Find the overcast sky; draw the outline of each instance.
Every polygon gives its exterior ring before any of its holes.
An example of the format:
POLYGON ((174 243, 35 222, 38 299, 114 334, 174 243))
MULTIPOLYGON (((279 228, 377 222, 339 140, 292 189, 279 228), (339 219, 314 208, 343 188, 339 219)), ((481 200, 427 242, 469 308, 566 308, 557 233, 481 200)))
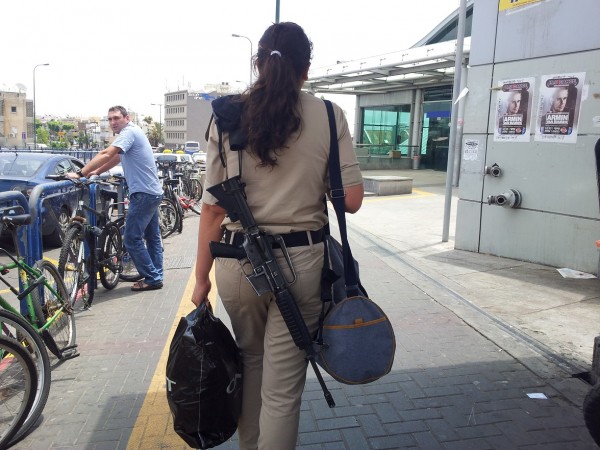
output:
MULTIPOLYGON (((158 121, 160 108, 150 103, 163 103, 164 93, 180 89, 202 90, 205 85, 224 82, 245 88, 249 80, 250 62, 250 44, 247 39, 231 37, 233 33, 251 38, 254 53, 263 31, 275 21, 276 0, 172 0, 161 2, 142 0, 103 2, 92 0, 11 0, 3 2, 1 31, 4 38, 0 77, 0 90, 26 89, 28 99, 33 97, 33 69, 37 64, 50 63, 49 67, 38 67, 35 71, 36 115, 104 116, 109 106, 119 104, 158 121)), ((372 0, 364 2, 351 2, 347 0, 280 0, 280 21, 293 21, 302 26, 314 45, 313 69, 334 64, 339 60, 351 60, 403 50, 413 45, 459 6, 459 0, 372 0)))

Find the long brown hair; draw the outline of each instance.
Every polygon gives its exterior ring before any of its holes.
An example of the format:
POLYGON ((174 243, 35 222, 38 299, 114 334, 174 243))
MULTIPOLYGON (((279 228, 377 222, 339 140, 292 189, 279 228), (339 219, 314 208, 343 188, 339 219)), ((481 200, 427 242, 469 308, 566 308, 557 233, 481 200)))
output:
POLYGON ((301 116, 297 106, 302 80, 309 67, 312 54, 312 43, 299 25, 289 21, 271 25, 265 32, 259 42, 258 50, 254 58, 254 65, 258 69, 259 77, 242 98, 244 105, 242 116, 242 127, 247 133, 248 143, 251 150, 261 161, 260 165, 273 167, 277 165, 277 154, 286 148, 286 144, 291 135, 301 128, 301 116))

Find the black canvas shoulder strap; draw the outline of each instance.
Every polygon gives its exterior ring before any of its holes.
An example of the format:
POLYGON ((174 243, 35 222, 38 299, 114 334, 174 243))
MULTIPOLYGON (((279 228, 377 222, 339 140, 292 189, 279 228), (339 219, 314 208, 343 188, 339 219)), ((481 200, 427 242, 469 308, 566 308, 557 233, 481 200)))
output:
POLYGON ((345 213, 345 204, 344 200, 345 194, 342 183, 337 129, 333 107, 330 101, 324 100, 327 109, 330 131, 330 152, 328 165, 331 195, 331 201, 335 211, 340 231, 341 242, 343 249, 346 290, 348 297, 359 295, 359 281, 347 236, 345 213))

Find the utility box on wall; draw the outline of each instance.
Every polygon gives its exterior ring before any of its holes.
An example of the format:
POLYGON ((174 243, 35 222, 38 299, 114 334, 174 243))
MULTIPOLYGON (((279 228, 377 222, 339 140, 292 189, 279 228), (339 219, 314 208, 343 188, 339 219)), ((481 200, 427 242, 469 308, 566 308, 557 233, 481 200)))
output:
POLYGON ((464 118, 459 198, 457 214, 456 248, 595 273, 599 265, 595 241, 600 238, 600 219, 597 165, 594 147, 600 136, 600 30, 592 22, 600 13, 600 3, 596 0, 581 0, 574 9, 572 2, 537 2, 527 6, 499 11, 497 2, 478 2, 474 10, 469 76, 464 118), (553 33, 558 30, 577 29, 577 33, 553 33), (480 105, 489 105, 488 114, 483 113, 480 105))

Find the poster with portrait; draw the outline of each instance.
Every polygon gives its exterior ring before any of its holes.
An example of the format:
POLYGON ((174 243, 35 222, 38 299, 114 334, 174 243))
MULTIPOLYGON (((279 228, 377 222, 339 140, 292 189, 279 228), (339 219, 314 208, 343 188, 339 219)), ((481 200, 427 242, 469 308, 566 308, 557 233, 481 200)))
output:
POLYGON ((565 143, 576 143, 577 139, 578 124, 585 73, 578 73, 551 75, 543 75, 541 78, 538 110, 536 124, 535 140, 565 143))
POLYGON ((530 138, 531 127, 530 120, 532 101, 535 79, 533 78, 520 78, 522 79, 500 80, 498 83, 494 140, 495 141, 529 142, 530 138))

